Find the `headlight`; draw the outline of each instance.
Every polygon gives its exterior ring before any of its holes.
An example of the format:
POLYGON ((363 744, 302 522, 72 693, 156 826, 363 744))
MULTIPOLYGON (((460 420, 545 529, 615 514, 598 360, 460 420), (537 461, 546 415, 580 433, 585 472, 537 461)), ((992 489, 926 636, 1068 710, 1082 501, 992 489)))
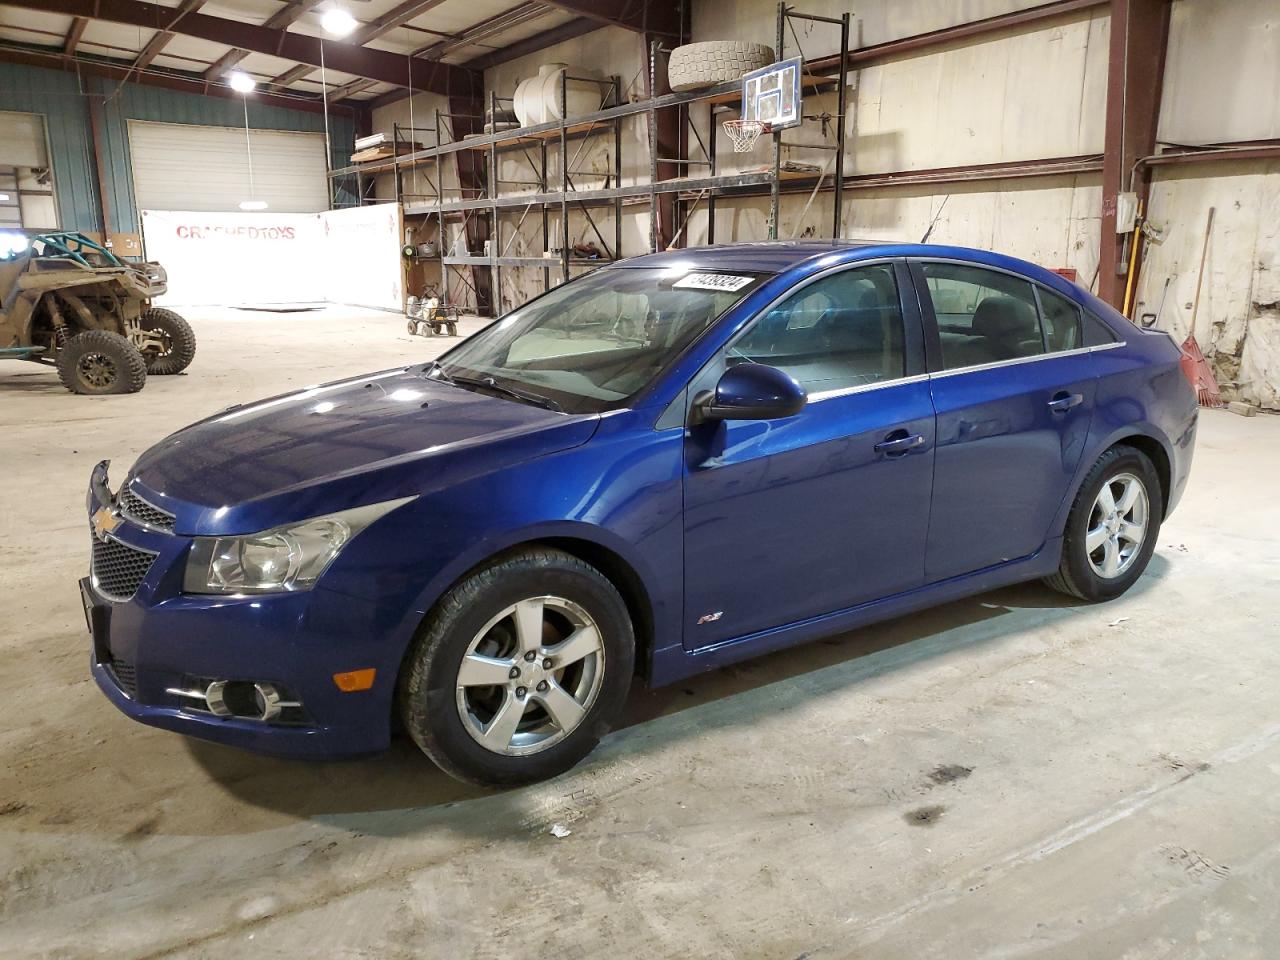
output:
POLYGON ((338 512, 246 536, 196 537, 190 552, 184 578, 184 592, 199 594, 226 594, 280 592, 310 589, 348 542, 378 518, 415 498, 409 497, 338 512))

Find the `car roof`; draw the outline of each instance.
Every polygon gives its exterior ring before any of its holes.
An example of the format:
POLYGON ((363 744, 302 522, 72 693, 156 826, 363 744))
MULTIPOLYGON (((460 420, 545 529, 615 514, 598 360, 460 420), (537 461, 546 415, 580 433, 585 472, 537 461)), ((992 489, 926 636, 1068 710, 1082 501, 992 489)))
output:
POLYGON ((679 264, 693 270, 740 270, 754 272, 781 273, 804 261, 833 253, 865 248, 888 247, 893 244, 876 241, 808 239, 802 240, 752 242, 684 248, 637 256, 618 262, 618 267, 666 267, 679 264))
POLYGON ((891 241, 807 239, 800 240, 751 242, 679 249, 638 256, 613 263, 612 268, 679 266, 690 271, 702 270, 781 274, 808 262, 834 257, 829 263, 847 262, 884 256, 922 258, 957 259, 1008 270, 1051 287, 1098 311, 1109 309, 1086 289, 1039 265, 992 251, 945 244, 927 244, 891 241))

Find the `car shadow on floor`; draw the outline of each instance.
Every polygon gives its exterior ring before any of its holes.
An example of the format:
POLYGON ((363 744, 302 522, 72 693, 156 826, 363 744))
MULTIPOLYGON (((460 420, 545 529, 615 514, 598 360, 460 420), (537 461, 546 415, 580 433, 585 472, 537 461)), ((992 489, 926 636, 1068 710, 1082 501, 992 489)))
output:
MULTIPOLYGON (((1091 616, 1103 625, 1112 618, 1101 608, 1063 596, 1036 582, 1004 588, 768 655, 652 690, 636 681, 618 731, 641 726, 702 707, 697 724, 670 724, 659 738, 630 738, 612 750, 608 741, 586 768, 616 762, 600 752, 616 755, 619 749, 631 759, 708 729, 742 722, 742 713, 751 711, 751 697, 776 684, 767 709, 772 712, 800 706, 813 698, 864 683, 914 663, 1044 627, 1077 616, 1091 616), (804 676, 804 684, 783 683, 804 676)), ((319 762, 277 760, 198 740, 187 743, 193 759, 226 791, 244 803, 302 819, 321 818, 363 833, 397 835, 423 828, 423 813, 463 802, 479 807, 466 822, 470 829, 484 830, 526 822, 521 789, 501 791, 460 784, 436 768, 403 733, 384 754, 349 761, 319 762)), ((1169 562, 1157 554, 1129 597, 1154 588, 1168 574, 1169 562)), ((578 769, 550 785, 556 796, 573 794, 578 769)), ((450 826, 457 829, 462 818, 450 818, 450 826)))

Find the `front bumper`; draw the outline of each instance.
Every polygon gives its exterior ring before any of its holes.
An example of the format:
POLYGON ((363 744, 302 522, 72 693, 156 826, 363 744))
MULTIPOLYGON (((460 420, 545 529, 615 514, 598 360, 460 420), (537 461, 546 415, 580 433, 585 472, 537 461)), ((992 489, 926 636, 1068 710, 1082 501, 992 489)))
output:
MULTIPOLYGON (((388 747, 393 690, 400 657, 407 639, 398 635, 396 623, 371 600, 352 597, 319 587, 307 592, 246 596, 199 596, 182 594, 180 588, 191 538, 135 525, 125 519, 107 535, 122 545, 156 555, 131 597, 109 599, 97 577, 83 581, 87 605, 98 609, 90 670, 99 686, 117 708, 139 722, 204 739, 280 756, 332 758, 376 752, 388 747), (303 718, 295 716, 288 723, 212 715, 201 704, 174 692, 191 688, 192 678, 272 683, 291 690, 302 703, 303 718), (344 694, 335 684, 333 674, 372 667, 377 671, 372 689, 344 694)), ((112 506, 103 463, 95 471, 86 503, 91 517, 112 506)))

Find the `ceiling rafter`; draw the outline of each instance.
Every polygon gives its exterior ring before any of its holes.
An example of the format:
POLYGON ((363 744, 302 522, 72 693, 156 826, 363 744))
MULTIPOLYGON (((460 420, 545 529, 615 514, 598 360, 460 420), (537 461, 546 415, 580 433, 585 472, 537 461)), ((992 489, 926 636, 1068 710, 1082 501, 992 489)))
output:
POLYGON ((166 25, 166 29, 157 31, 139 53, 133 64, 133 70, 143 70, 151 64, 175 35, 170 29, 179 22, 188 14, 196 11, 203 6, 205 0, 183 0, 182 4, 176 9, 173 21, 166 25))
MULTIPOLYGON (((279 10, 263 23, 264 27, 284 31, 292 24, 320 5, 325 0, 295 0, 279 10)), ((206 80, 217 81, 249 55, 250 51, 234 48, 213 63, 205 72, 206 80)))
POLYGON ((479 43, 488 38, 547 15, 552 11, 543 3, 532 0, 527 1, 465 29, 450 39, 440 41, 415 52, 413 56, 431 60, 439 60, 456 50, 479 43))
MULTIPOLYGON (((476 73, 451 65, 414 58, 407 61, 397 54, 341 43, 326 43, 319 38, 199 13, 190 13, 175 25, 173 32, 245 50, 318 66, 321 61, 322 46, 328 65, 336 71, 420 90, 452 95, 462 92, 470 95, 481 90, 481 78, 476 73)), ((172 9, 142 0, 3 0, 9 6, 72 17, 82 16, 160 30, 173 13, 172 9)))
POLYGON ((376 81, 361 78, 353 80, 329 93, 327 97, 328 102, 332 104, 375 85, 376 81))
POLYGON ((555 44, 579 37, 603 28, 604 24, 591 18, 579 17, 521 40, 516 41, 466 62, 462 65, 472 70, 482 71, 494 66, 544 49, 555 44))
POLYGON ((681 34, 680 12, 675 2, 650 2, 646 0, 545 0, 553 7, 596 20, 606 25, 617 26, 635 32, 663 35, 678 38, 681 34))
MULTIPOLYGON (((408 0, 368 23, 364 24, 351 35, 350 41, 359 47, 370 41, 380 37, 446 1, 444 0, 408 0)), ((300 64, 269 81, 272 86, 284 87, 313 73, 314 67, 300 64)))
MULTIPOLYGON (((242 95, 221 84, 210 87, 201 74, 152 67, 146 71, 135 71, 129 61, 84 56, 68 57, 58 48, 27 47, 22 49, 12 48, 0 48, 0 61, 59 70, 69 70, 84 74, 196 94, 203 94, 241 101, 242 95)), ((259 103, 316 113, 323 112, 324 106, 319 97, 300 95, 286 96, 261 91, 255 98, 259 103)), ((358 114, 357 104, 330 105, 329 109, 353 115, 358 114)))
POLYGON ((75 17, 66 35, 62 49, 63 55, 69 57, 74 55, 89 22, 87 18, 81 17, 75 17))

